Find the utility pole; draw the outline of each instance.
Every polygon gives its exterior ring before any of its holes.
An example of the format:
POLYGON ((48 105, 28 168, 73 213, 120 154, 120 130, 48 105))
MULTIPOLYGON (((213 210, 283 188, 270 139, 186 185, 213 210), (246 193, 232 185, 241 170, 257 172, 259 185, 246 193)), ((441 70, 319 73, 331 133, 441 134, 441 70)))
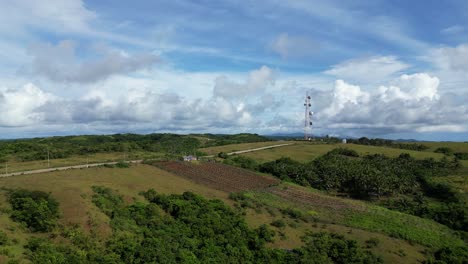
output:
POLYGON ((48 164, 48 168, 50 168, 50 160, 49 149, 47 146, 47 156, 48 164))

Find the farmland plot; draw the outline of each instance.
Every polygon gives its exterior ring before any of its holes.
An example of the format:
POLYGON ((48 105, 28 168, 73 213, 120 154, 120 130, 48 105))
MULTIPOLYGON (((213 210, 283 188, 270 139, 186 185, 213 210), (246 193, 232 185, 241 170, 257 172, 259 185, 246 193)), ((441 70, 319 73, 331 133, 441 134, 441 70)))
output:
POLYGON ((184 162, 170 161, 160 162, 153 164, 158 167, 180 176, 191 179, 197 183, 203 184, 219 190, 230 192, 236 192, 241 191, 266 188, 270 186, 278 184, 279 180, 265 176, 243 169, 232 166, 216 163, 209 163, 193 164, 184 162))

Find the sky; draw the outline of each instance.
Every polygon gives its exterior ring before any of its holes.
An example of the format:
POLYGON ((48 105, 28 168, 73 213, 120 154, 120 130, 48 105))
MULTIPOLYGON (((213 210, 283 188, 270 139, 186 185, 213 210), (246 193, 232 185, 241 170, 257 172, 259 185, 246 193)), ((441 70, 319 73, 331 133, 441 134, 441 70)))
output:
POLYGON ((305 94, 310 93, 313 113, 313 134, 343 137, 376 137, 430 140, 468 141, 468 0, 422 0, 406 1, 360 0, 350 1, 282 0, 256 1, 210 0, 142 0, 136 1, 88 0, 0 0, 0 139, 60 135, 123 133, 241 133, 278 134, 299 133, 303 131, 305 94))

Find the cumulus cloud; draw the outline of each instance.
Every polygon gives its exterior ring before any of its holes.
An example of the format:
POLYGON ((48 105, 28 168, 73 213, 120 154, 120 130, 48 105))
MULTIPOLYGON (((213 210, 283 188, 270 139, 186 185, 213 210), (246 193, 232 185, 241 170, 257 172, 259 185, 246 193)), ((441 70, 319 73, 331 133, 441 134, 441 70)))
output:
POLYGON ((32 125, 42 121, 44 117, 41 113, 37 112, 36 108, 41 106, 50 101, 54 100, 55 96, 46 93, 31 83, 29 83, 18 89, 12 89, 0 88, 0 126, 8 127, 12 127, 32 125))
POLYGON ((130 55, 122 51, 112 49, 103 45, 99 45, 95 49, 99 54, 99 58, 83 61, 76 56, 76 43, 69 40, 64 40, 55 45, 48 43, 39 43, 30 47, 29 52, 33 58, 32 65, 33 72, 37 74, 45 77, 53 81, 64 82, 87 83, 98 81, 115 74, 124 74, 150 67, 159 60, 157 56, 149 53, 143 53, 130 55))
POLYGON ((443 70, 456 71, 454 72, 468 73, 468 44, 463 44, 455 47, 444 47, 432 49, 427 59, 433 63, 437 67, 443 70))
POLYGON ((330 105, 322 109, 317 109, 317 119, 320 124, 330 129, 338 129, 350 131, 357 130, 365 133, 382 134, 397 132, 416 132, 439 131, 453 132, 468 131, 468 107, 463 101, 468 99, 455 99, 453 94, 439 94, 439 79, 424 73, 409 75, 403 75, 396 81, 396 85, 381 86, 373 92, 363 91, 358 85, 352 85, 341 80, 336 81, 334 90, 330 94, 331 100, 330 105))
POLYGON ((397 57, 391 56, 373 56, 375 57, 370 57, 348 60, 333 66, 328 70, 323 73, 335 76, 339 78, 359 82, 373 82, 386 80, 392 77, 410 67, 409 65, 399 61, 397 57))
POLYGON ((260 69, 256 70, 250 72, 247 80, 243 83, 236 82, 231 80, 225 76, 219 76, 215 81, 215 85, 213 90, 213 94, 215 97, 230 98, 243 98, 247 96, 253 95, 257 95, 262 92, 270 85, 274 84, 275 80, 275 74, 273 70, 266 66, 262 66, 260 69))
POLYGON ((318 47, 317 43, 307 37, 303 36, 291 36, 287 33, 282 33, 273 40, 270 45, 270 49, 274 52, 280 55, 284 59, 304 56, 308 56, 312 55, 317 52, 318 47))
POLYGON ((81 125, 96 127, 114 128, 120 131, 121 127, 136 124, 152 131, 163 130, 181 131, 186 130, 199 130, 235 127, 244 127, 253 124, 254 119, 245 105, 229 101, 221 97, 217 97, 205 99, 188 99, 170 92, 159 92, 145 87, 128 89, 117 94, 110 94, 97 90, 92 91, 80 98, 70 99, 52 95, 32 84, 28 84, 18 89, 0 89, 0 127, 31 127, 81 125))

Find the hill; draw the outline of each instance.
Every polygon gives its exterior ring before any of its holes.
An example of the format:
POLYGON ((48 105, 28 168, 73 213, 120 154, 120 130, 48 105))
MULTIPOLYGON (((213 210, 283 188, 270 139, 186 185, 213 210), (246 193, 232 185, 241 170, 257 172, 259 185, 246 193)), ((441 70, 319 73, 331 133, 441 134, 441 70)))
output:
MULTIPOLYGON (((148 234, 149 230, 137 228, 134 223, 149 226, 152 220, 166 225, 159 230, 175 240, 169 243, 183 243, 180 248, 190 248, 190 243, 205 244, 192 233, 192 243, 187 238, 178 236, 174 228, 195 231, 185 223, 208 220, 211 224, 221 210, 226 216, 235 213, 230 218, 248 224, 244 229, 241 224, 223 232, 247 232, 245 244, 239 244, 235 247, 250 250, 246 254, 257 260, 260 255, 272 261, 287 258, 292 262, 303 256, 319 256, 317 249, 323 253, 324 260, 335 262, 351 256, 357 259, 375 261, 380 257, 384 263, 419 263, 424 260, 437 258, 446 260, 455 253, 458 259, 463 258, 457 250, 466 246, 462 231, 453 229, 428 217, 418 216, 383 204, 385 197, 369 200, 356 199, 342 193, 328 190, 319 190, 292 180, 278 178, 275 174, 258 172, 252 167, 247 170, 239 168, 248 163, 239 163, 238 157, 246 157, 261 165, 287 156, 302 165, 321 157, 342 144, 322 144, 298 141, 293 145, 236 155, 222 161, 232 165, 201 161, 197 163, 185 163, 173 160, 162 151, 158 157, 162 160, 133 165, 128 168, 104 167, 26 175, 0 179, 1 193, 0 228, 6 236, 6 242, 0 246, 0 262, 15 260, 26 263, 46 252, 69 261, 73 258, 90 261, 96 257, 91 249, 106 247, 102 254, 117 261, 132 262, 123 252, 135 252, 132 258, 136 261, 139 248, 143 249, 149 242, 138 234, 148 234), (54 228, 45 232, 35 232, 13 215, 14 211, 9 201, 11 192, 20 189, 45 192, 58 202, 59 217, 54 228), (339 245, 348 248, 349 255, 332 256, 332 248, 339 245), (204 214, 194 213, 184 216, 189 210, 197 210, 198 206, 209 209, 204 214), (117 250, 115 241, 126 247, 133 246, 123 251, 117 250), (34 242, 33 238, 48 238, 47 242, 34 242), (150 189, 156 190, 157 195, 149 199, 150 189), (221 204, 203 199, 220 199, 221 204), (206 198, 198 198, 183 192, 189 192, 206 198), (329 246, 319 249, 315 247, 320 244, 329 246), (255 248, 249 240, 259 242, 255 248), (139 209, 149 214, 136 213, 139 209)), ((358 158, 346 157, 356 161, 369 154, 384 154, 389 157, 397 158, 402 153, 407 153, 419 160, 432 158, 439 162, 447 156, 433 151, 441 146, 431 146, 427 151, 412 151, 393 148, 346 144, 346 148, 356 151, 358 158)), ((466 197, 466 167, 453 174, 437 176, 431 178, 455 188, 462 197, 466 197)), ((217 146, 199 149, 204 153, 213 154, 277 144, 277 141, 217 146)), ((195 251, 176 251, 181 259, 206 257, 209 251, 195 251), (184 255, 189 252, 196 255, 184 255)), ((221 252, 229 252, 222 240, 232 238, 210 237, 213 246, 225 248, 221 252)), ((442 206, 443 202, 426 197, 432 206, 442 206)), ((210 138, 202 135, 190 135, 200 141, 210 138)), ((467 151, 464 147, 458 147, 456 151, 467 151)))

